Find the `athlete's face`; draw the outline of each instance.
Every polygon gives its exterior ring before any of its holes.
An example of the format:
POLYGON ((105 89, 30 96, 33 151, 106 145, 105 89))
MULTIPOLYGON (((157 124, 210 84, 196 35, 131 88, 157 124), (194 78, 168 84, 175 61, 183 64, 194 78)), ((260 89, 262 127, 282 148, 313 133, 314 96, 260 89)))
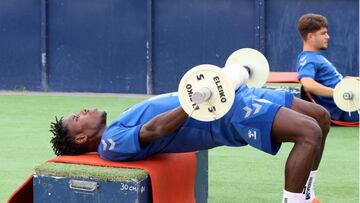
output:
POLYGON ((327 28, 324 27, 319 30, 313 33, 309 33, 308 36, 309 43, 310 43, 312 47, 318 50, 326 50, 328 47, 328 41, 330 38, 327 28))
MULTIPOLYGON (((99 132, 106 127, 106 112, 102 111, 100 111, 96 108, 88 110, 89 109, 84 109, 80 110, 80 112, 72 114, 66 117, 63 121, 63 125, 67 127, 69 131, 72 136, 75 136, 75 143, 76 141, 76 137, 79 135, 86 136, 87 138, 85 141, 95 136, 99 136, 99 132)), ((81 144, 83 143, 78 143, 81 144)))

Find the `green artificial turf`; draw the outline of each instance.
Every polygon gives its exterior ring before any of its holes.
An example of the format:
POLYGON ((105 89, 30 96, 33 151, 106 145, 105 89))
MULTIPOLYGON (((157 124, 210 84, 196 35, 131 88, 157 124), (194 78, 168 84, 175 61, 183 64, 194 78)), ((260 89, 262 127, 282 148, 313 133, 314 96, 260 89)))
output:
MULTIPOLYGON (((49 123, 54 120, 54 116, 67 115, 80 110, 80 108, 98 107, 108 112, 108 121, 114 119, 125 109, 143 99, 140 98, 126 98, 118 96, 99 97, 95 96, 12 96, 0 95, 0 202, 5 202, 12 192, 22 184, 24 180, 33 173, 35 167, 54 157, 49 141, 51 136, 49 129, 49 123)), ((209 151, 209 203, 241 202, 254 202, 265 203, 280 202, 282 194, 284 165, 292 144, 284 144, 277 156, 271 156, 250 147, 233 148, 227 147, 216 148, 209 151)), ((318 198, 324 202, 336 203, 338 202, 359 203, 359 151, 358 128, 332 127, 328 138, 327 143, 316 181, 316 191, 318 198)))
POLYGON ((50 121, 54 121, 54 116, 64 116, 78 111, 82 108, 98 107, 107 111, 109 121, 115 118, 123 111, 127 108, 144 99, 134 98, 135 99, 112 96, 107 97, 85 96, 12 96, 0 95, 0 184, 0 202, 4 202, 17 187, 21 185, 23 181, 33 173, 35 167, 54 157, 50 143, 51 134, 49 130, 50 121))
POLYGON ((84 178, 89 179, 87 178, 97 179, 105 181, 125 181, 130 179, 133 180, 141 180, 147 177, 147 172, 143 170, 139 169, 117 168, 109 167, 93 166, 77 164, 59 163, 46 162, 46 163, 40 165, 35 168, 35 173, 41 176, 45 175, 46 176, 52 176, 73 177, 84 178))

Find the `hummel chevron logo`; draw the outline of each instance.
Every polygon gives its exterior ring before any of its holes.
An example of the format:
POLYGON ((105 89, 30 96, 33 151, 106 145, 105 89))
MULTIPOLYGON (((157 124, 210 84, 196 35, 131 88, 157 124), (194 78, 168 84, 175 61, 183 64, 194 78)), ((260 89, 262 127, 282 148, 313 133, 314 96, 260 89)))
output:
POLYGON ((258 113, 262 107, 262 105, 258 104, 252 104, 256 109, 255 108, 254 114, 258 113))
POLYGON ((262 98, 260 99, 254 99, 257 101, 263 103, 273 103, 270 101, 262 98))
MULTIPOLYGON (((113 150, 115 147, 116 143, 111 139, 107 139, 107 140, 110 144, 109 150, 113 150)), ((108 145, 105 140, 101 140, 101 142, 103 146, 103 151, 106 151, 108 146, 108 145)))
POLYGON ((103 145, 103 151, 106 151, 107 149, 106 150, 107 146, 107 145, 105 141, 103 140, 101 140, 101 142, 103 145))
POLYGON ((252 109, 250 107, 246 106, 242 109, 246 111, 246 114, 244 118, 246 118, 250 116, 252 112, 252 109))
POLYGON ((307 63, 306 56, 304 56, 304 57, 300 59, 299 63, 302 67, 303 66, 307 63))
POLYGON ((254 104, 251 105, 255 107, 255 109, 253 113, 253 109, 247 106, 246 105, 243 109, 246 113, 244 117, 245 118, 249 117, 252 113, 255 114, 259 112, 262 107, 262 105, 254 103, 254 104))
POLYGON ((117 144, 111 139, 107 139, 110 144, 109 150, 113 150, 115 148, 115 144, 117 144))

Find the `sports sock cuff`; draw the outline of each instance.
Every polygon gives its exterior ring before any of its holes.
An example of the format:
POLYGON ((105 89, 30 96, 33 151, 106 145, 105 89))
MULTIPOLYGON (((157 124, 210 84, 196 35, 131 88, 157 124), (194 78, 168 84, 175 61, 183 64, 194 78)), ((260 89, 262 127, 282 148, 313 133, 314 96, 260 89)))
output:
POLYGON ((284 188, 283 193, 283 198, 282 202, 285 203, 302 203, 304 202, 304 198, 302 193, 295 193, 287 191, 284 188))
POLYGON ((309 176, 312 176, 313 177, 317 175, 317 170, 314 170, 310 172, 309 176))

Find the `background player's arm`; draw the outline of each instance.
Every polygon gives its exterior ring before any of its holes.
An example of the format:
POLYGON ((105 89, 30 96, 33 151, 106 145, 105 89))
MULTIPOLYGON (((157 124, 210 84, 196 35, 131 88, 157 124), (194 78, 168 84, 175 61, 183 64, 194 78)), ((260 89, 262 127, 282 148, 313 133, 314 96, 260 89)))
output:
POLYGON ((333 88, 327 87, 317 82, 313 79, 309 77, 305 77, 301 79, 301 82, 304 87, 305 90, 315 95, 322 96, 332 97, 333 95, 333 88))
POLYGON ((140 130, 139 140, 141 147, 145 147, 147 145, 152 141, 156 140, 172 132, 173 132, 185 122, 188 117, 188 114, 180 107, 178 107, 174 109, 158 115, 142 126, 140 130))
POLYGON ((353 78, 359 80, 360 80, 360 77, 350 76, 345 76, 344 79, 349 78, 353 78))

